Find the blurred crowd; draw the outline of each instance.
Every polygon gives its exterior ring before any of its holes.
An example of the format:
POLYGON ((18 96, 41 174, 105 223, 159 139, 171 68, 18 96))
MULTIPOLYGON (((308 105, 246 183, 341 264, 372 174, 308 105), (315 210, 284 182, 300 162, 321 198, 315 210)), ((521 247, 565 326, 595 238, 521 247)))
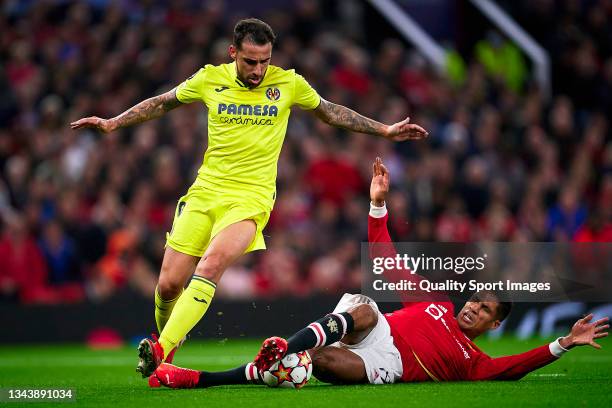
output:
MULTIPOLYGON (((548 99, 529 78, 509 84, 502 65, 493 70, 476 55, 464 55, 465 72, 452 80, 434 70, 400 38, 389 38, 367 48, 354 27, 364 27, 364 13, 351 13, 350 2, 337 2, 337 8, 316 0, 303 0, 258 15, 272 26, 279 38, 273 53, 273 64, 298 70, 323 97, 386 123, 401 121, 406 115, 430 131, 429 140, 397 144, 332 128, 297 108, 293 113, 278 168, 278 199, 265 233, 268 249, 242 257, 225 275, 218 289, 219 296, 247 299, 272 296, 297 296, 360 288, 360 243, 367 240, 368 189, 373 158, 380 155, 391 172, 392 190, 387 202, 394 241, 610 241, 612 237, 612 146, 609 125, 612 102, 612 71, 609 1, 519 1, 517 18, 552 54, 555 93, 548 99)), ((171 89, 205 64, 228 63, 227 49, 235 22, 241 15, 221 1, 13 2, 4 3, 0 18, 0 207, 2 234, 0 240, 0 299, 30 303, 100 301, 127 287, 151 297, 177 200, 192 183, 207 145, 206 114, 201 104, 186 105, 160 119, 105 135, 69 129, 68 123, 83 116, 113 117, 143 99, 171 89)))

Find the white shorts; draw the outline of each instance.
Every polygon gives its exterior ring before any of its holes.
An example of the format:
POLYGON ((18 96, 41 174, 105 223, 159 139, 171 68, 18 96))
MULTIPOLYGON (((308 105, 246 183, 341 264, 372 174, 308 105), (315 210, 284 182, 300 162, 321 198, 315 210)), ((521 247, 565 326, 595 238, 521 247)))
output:
POLYGON ((378 314, 378 321, 376 325, 368 335, 360 343, 353 345, 349 345, 338 341, 330 346, 347 349, 360 357, 364 363, 368 379, 371 384, 384 384, 393 383, 399 380, 403 373, 402 363, 400 353, 393 343, 389 325, 386 319, 380 312, 376 303, 370 298, 366 296, 358 294, 351 294, 345 293, 335 308, 333 313, 345 312, 353 306, 359 304, 368 304, 374 308, 378 314))

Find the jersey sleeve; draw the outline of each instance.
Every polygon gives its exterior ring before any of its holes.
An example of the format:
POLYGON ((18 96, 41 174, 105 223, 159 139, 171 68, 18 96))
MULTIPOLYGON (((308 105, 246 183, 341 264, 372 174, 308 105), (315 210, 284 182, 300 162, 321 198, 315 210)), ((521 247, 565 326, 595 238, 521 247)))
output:
POLYGON ((549 345, 544 345, 524 353, 497 358, 492 358, 481 352, 474 358, 468 373, 468 380, 517 380, 523 377, 527 374, 558 359, 550 350, 549 345))
POLYGON ((311 87, 309 83, 304 79, 304 77, 298 74, 295 74, 295 80, 294 93, 293 104, 298 105, 301 109, 308 110, 312 110, 318 107, 321 99, 315 89, 311 87))
MULTIPOLYGON (((368 218, 368 229, 369 255, 371 259, 382 257, 383 258, 396 258, 397 252, 387 229, 388 213, 383 216, 378 218, 371 215, 368 218)), ((403 280, 408 281, 415 282, 417 288, 419 288, 419 282, 424 279, 421 275, 411 273, 407 270, 386 270, 382 276, 389 282, 399 282, 403 280)), ((412 293, 419 296, 418 302, 425 301, 450 302, 448 296, 444 293, 435 292, 427 293, 417 290, 412 293)), ((409 306, 416 302, 416 298, 409 296, 407 291, 400 291, 400 300, 404 306, 409 306)))
POLYGON ((177 86, 176 91, 176 98, 182 103, 186 104, 198 101, 204 101, 204 84, 206 77, 206 69, 201 67, 198 71, 177 86))

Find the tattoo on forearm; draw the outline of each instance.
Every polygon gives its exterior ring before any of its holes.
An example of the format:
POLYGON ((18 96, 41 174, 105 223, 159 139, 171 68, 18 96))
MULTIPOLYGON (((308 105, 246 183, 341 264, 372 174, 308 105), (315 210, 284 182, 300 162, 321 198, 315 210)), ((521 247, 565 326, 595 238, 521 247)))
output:
POLYGON ((321 103, 315 112, 319 118, 330 125, 343 128, 352 131, 377 135, 382 135, 386 126, 381 123, 366 117, 346 107, 332 103, 321 98, 321 103))
POLYGON ((116 122, 116 127, 120 128, 144 122, 145 121, 157 118, 169 111, 177 107, 181 104, 176 97, 174 90, 148 99, 141 102, 119 115, 112 119, 116 122))

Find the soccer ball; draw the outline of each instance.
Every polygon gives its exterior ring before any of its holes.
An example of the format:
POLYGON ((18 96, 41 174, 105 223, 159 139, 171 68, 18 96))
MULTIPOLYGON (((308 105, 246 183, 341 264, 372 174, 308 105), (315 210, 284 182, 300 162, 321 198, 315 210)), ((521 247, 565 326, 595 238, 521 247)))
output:
POLYGON ((276 387, 293 388, 298 389, 306 385, 312 374, 312 361, 307 350, 301 352, 287 355, 282 359, 274 364, 267 370, 262 375, 264 383, 270 387, 276 387))

